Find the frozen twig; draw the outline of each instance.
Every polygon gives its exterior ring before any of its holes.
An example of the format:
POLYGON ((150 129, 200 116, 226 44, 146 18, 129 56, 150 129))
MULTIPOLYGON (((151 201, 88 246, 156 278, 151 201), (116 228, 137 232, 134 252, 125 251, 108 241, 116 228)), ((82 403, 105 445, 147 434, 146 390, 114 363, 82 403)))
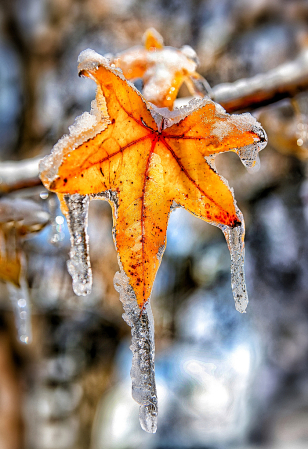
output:
POLYGON ((41 185, 41 181, 38 176, 38 166, 41 156, 36 158, 27 159, 19 161, 8 161, 0 163, 0 193, 7 193, 11 191, 19 190, 25 188, 32 187, 37 185, 41 185))
POLYGON ((273 103, 287 97, 293 97, 300 92, 308 89, 308 50, 305 50, 293 61, 281 65, 263 74, 259 74, 251 78, 242 79, 232 83, 219 84, 212 89, 212 99, 223 106, 227 112, 250 110, 269 104, 273 103))

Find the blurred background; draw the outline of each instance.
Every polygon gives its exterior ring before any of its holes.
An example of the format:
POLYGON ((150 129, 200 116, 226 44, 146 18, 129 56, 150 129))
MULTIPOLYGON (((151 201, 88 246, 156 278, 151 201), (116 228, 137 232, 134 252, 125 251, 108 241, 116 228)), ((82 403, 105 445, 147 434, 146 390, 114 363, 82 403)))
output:
MULTIPOLYGON (((139 427, 138 406, 131 397, 130 364, 130 329, 121 317, 122 306, 113 285, 113 277, 118 268, 111 230, 111 209, 107 203, 96 201, 91 202, 89 221, 90 247, 94 284, 90 297, 79 298, 74 295, 66 265, 70 245, 68 231, 56 198, 36 182, 7 189, 0 177, 1 197, 13 205, 15 200, 31 200, 47 218, 43 225, 20 227, 22 218, 0 215, 1 244, 14 255, 5 259, 0 291, 0 449, 123 449, 154 448, 221 449, 233 447, 247 449, 304 449, 308 443, 308 92, 303 92, 260 108, 248 108, 260 121, 268 134, 269 144, 261 154, 261 169, 255 174, 248 173, 235 154, 224 154, 216 159, 218 170, 229 181, 246 222, 246 277, 250 301, 246 315, 235 311, 230 282, 230 255, 222 233, 181 209, 174 210, 170 218, 167 247, 154 287, 152 305, 155 320, 156 370, 159 405, 158 432, 154 435, 145 434, 139 427), (7 282, 22 270, 23 286, 18 301, 28 295, 32 311, 32 344, 24 345, 18 339, 13 313, 27 325, 28 310, 16 315, 14 292, 7 282)), ((263 74, 308 52, 308 0, 83 0, 11 0, 0 3, 0 172, 5 161, 16 161, 46 155, 79 114, 88 109, 95 94, 95 83, 77 77, 77 59, 79 52, 89 47, 102 54, 119 52, 139 43, 145 30, 153 26, 163 35, 165 44, 177 47, 187 44, 195 48, 200 60, 199 72, 213 86, 263 74)))

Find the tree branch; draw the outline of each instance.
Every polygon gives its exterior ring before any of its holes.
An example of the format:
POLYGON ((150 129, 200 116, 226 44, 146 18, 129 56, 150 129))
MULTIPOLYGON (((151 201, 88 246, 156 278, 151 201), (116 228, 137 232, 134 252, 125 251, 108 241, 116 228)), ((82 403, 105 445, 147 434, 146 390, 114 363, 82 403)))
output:
POLYGON ((215 86, 212 90, 212 99, 223 106, 227 112, 250 110, 267 105, 288 97, 293 97, 298 93, 308 89, 308 49, 299 55, 294 61, 283 64, 263 74, 259 74, 251 78, 242 79, 232 83, 225 83, 215 86))
POLYGON ((38 176, 38 165, 41 157, 36 158, 27 159, 20 161, 9 161, 0 163, 0 194, 7 193, 13 191, 31 187, 41 185, 41 182, 38 176))

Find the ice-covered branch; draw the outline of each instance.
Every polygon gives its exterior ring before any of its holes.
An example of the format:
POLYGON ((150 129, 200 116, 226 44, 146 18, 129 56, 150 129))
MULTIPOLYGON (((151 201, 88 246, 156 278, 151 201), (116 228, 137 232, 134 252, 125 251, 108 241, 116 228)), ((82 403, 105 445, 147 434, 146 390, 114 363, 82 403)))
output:
POLYGON ((212 99, 223 106, 227 112, 232 112, 246 110, 251 110, 265 105, 270 104, 287 97, 293 97, 300 92, 308 89, 308 50, 301 53, 295 60, 281 65, 263 74, 259 74, 251 78, 243 79, 230 83, 219 84, 212 89, 212 99))
POLYGON ((5 193, 42 184, 38 176, 38 165, 41 159, 41 157, 34 158, 17 161, 8 161, 0 163, 0 193, 5 193))

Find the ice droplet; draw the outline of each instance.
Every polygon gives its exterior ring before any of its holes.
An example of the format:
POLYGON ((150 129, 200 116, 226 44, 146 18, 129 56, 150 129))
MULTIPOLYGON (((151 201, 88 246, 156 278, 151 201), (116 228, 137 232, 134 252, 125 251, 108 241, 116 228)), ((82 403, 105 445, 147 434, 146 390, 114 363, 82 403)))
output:
POLYGON ((237 215, 242 224, 233 228, 219 224, 219 227, 223 232, 227 242, 231 258, 231 283, 233 295, 235 302, 235 309, 241 313, 245 313, 248 302, 248 298, 247 289, 245 281, 244 264, 244 259, 245 251, 244 244, 245 228, 243 215, 240 210, 236 208, 237 215))
POLYGON ((89 196, 77 194, 65 195, 65 201, 68 209, 67 220, 71 238, 71 242, 70 259, 67 263, 68 270, 73 280, 73 289, 76 295, 81 296, 87 295, 91 292, 92 282, 92 273, 89 255, 89 238, 87 233, 89 196))
POLYGON ((15 286, 14 284, 8 283, 7 284, 10 297, 13 306, 18 337, 22 343, 27 344, 32 341, 31 316, 31 312, 27 282, 24 278, 20 278, 20 287, 15 286))
POLYGON ((132 385, 132 395, 134 400, 140 404, 139 413, 139 419, 142 429, 150 433, 155 433, 157 429, 157 422, 158 408, 156 387, 155 380, 154 357, 155 353, 154 332, 154 320, 149 301, 141 311, 138 305, 135 294, 129 283, 128 279, 121 268, 121 272, 117 272, 114 278, 114 284, 115 288, 120 294, 120 299, 123 304, 124 311, 123 318, 131 327, 132 341, 130 348, 133 354, 131 373, 132 385))

